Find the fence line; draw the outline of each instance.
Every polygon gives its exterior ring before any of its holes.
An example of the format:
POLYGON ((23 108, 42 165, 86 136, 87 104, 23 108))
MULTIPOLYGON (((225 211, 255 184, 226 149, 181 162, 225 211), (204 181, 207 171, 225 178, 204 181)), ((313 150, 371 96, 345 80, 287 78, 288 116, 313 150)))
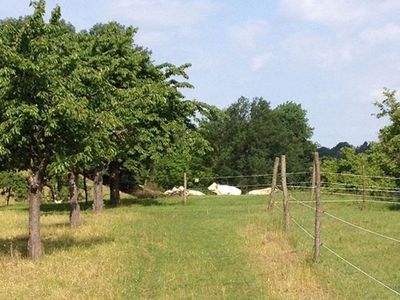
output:
MULTIPOLYGON (((344 202, 342 203, 349 202, 360 202, 360 200, 349 200, 346 199, 342 200, 321 200, 321 203, 339 203, 344 202)), ((304 203, 315 203, 315 201, 311 200, 300 200, 304 203)), ((295 200, 296 201, 288 201, 291 203, 299 203, 300 201, 295 200)), ((380 202, 382 201, 377 201, 380 202)), ((393 203, 395 203, 394 201, 393 203)))
MULTIPOLYGON (((374 231, 368 229, 352 223, 345 220, 327 212, 328 211, 322 210, 321 209, 321 213, 322 213, 329 216, 330 217, 348 225, 358 229, 375 235, 386 239, 394 241, 400 243, 400 240, 374 231)), ((313 210, 315 210, 315 208, 311 206, 304 203, 303 202, 303 201, 297 199, 292 196, 290 196, 291 198, 304 206, 309 208, 313 210)))
POLYGON ((389 204, 400 205, 400 202, 389 201, 373 200, 366 200, 364 201, 374 203, 389 204))
POLYGON ((365 228, 352 223, 340 218, 329 213, 325 211, 323 211, 323 213, 339 221, 356 228, 363 231, 379 236, 386 239, 394 241, 400 243, 400 240, 389 236, 384 235, 379 233, 365 228))
POLYGON ((199 178, 200 180, 205 179, 222 179, 239 178, 245 178, 262 177, 271 177, 274 175, 272 174, 255 174, 253 175, 241 175, 223 176, 219 176, 201 177, 199 178))
MULTIPOLYGON (((333 182, 323 181, 325 182, 321 182, 321 184, 326 185, 333 186, 337 185, 342 186, 348 186, 351 184, 352 186, 348 188, 358 188, 362 189, 363 187, 363 185, 357 184, 347 183, 333 182)), ((368 187, 371 189, 375 191, 379 189, 380 190, 385 191, 389 190, 392 191, 399 191, 400 193, 400 188, 390 187, 385 187, 373 185, 368 187), (378 189, 376 189, 377 187, 378 189)), ((303 183, 301 182, 297 182, 299 183, 303 183)), ((306 182, 304 182, 304 183, 308 183, 306 182)))
MULTIPOLYGON (((327 187, 321 186, 321 190, 336 190, 353 191, 362 192, 360 191, 375 192, 394 193, 400 193, 400 190, 388 189, 387 190, 383 189, 364 189, 361 187, 350 187, 346 188, 342 187, 327 187)), ((293 188, 306 189, 310 189, 315 188, 311 186, 299 185, 288 185, 288 187, 293 188)))
MULTIPOLYGON (((400 296, 400 293, 378 279, 368 273, 346 259, 330 248, 324 244, 322 244, 322 247, 326 249, 331 253, 358 271, 377 283, 389 290, 395 294, 400 296)), ((290 217, 290 218, 293 222, 300 229, 305 233, 312 239, 314 239, 314 236, 291 216, 290 217)))
MULTIPOLYGON (((304 171, 302 172, 289 172, 285 174, 287 175, 301 175, 310 174, 310 171, 304 171)), ((281 174, 277 175, 280 176, 281 176, 281 174)))
POLYGON ((322 175, 326 174, 331 175, 343 176, 356 177, 372 178, 383 179, 400 180, 400 178, 396 177, 384 176, 365 176, 357 174, 343 173, 325 172, 321 172, 322 175))
POLYGON ((360 268, 341 256, 333 250, 331 249, 327 246, 323 244, 322 243, 322 247, 326 249, 337 257, 339 258, 355 269, 384 287, 397 295, 399 295, 400 297, 400 292, 397 291, 392 288, 386 284, 379 280, 360 268))

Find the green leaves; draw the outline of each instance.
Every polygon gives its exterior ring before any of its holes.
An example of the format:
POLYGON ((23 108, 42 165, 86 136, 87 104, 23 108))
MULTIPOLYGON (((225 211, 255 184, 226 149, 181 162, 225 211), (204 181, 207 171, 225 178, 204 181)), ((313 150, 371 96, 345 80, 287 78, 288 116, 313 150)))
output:
POLYGON ((214 149, 212 165, 215 174, 221 175, 266 174, 272 170, 274 158, 282 154, 288 154, 288 167, 290 172, 304 170, 310 161, 310 155, 315 147, 310 140, 312 130, 309 126, 305 111, 297 104, 290 102, 280 105, 273 110, 267 101, 262 98, 254 98, 251 102, 248 98, 241 97, 225 110, 225 115, 218 115, 209 122, 202 123, 201 130, 214 149))
POLYGON ((380 157, 382 165, 388 175, 399 177, 400 175, 400 108, 400 104, 396 97, 396 91, 387 89, 385 88, 383 92, 384 99, 380 102, 375 103, 379 110, 377 117, 381 118, 385 117, 389 119, 389 124, 380 130, 379 143, 375 144, 373 148, 373 152, 375 155, 380 157))

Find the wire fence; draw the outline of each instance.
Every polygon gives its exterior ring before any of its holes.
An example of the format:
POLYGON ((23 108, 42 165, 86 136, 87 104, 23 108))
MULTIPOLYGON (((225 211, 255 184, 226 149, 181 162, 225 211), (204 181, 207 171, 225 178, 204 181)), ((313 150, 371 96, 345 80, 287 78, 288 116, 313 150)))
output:
MULTIPOLYGON (((330 212, 325 209, 317 209, 316 200, 315 196, 311 196, 316 192, 317 185, 321 198, 321 203, 378 203, 395 205, 399 204, 400 189, 395 186, 383 186, 373 185, 367 186, 365 183, 367 178, 372 178, 387 179, 395 181, 400 179, 391 177, 381 176, 371 176, 351 174, 343 174, 329 173, 330 175, 341 176, 346 176, 357 180, 348 180, 345 182, 320 181, 314 184, 310 178, 310 181, 289 182, 287 187, 291 191, 289 204, 298 204, 307 208, 311 211, 315 212, 317 219, 317 211, 324 216, 351 228, 377 237, 383 240, 397 244, 400 243, 400 239, 367 227, 364 225, 362 226, 330 212), (297 192, 301 192, 306 194, 310 194, 310 200, 300 200, 292 195, 297 192)), ((325 243, 321 243, 321 247, 351 267, 398 296, 400 296, 400 292, 359 266, 343 256, 325 243)), ((289 219, 303 233, 310 238, 316 241, 317 236, 308 231, 303 225, 290 214, 289 219)), ((276 207, 283 212, 277 205, 276 207)))
MULTIPOLYGON (((344 203, 375 203, 395 205, 400 207, 400 178, 384 176, 373 176, 353 174, 320 172, 325 181, 320 181, 320 191, 322 198, 321 203, 343 204, 344 203), (369 181, 367 186, 366 180, 379 179, 387 180, 381 186, 380 181, 369 181), (332 180, 332 176, 338 178, 345 178, 345 182, 332 180)), ((246 193, 253 189, 259 189, 270 187, 273 180, 273 174, 264 174, 223 176, 203 177, 191 182, 188 188, 200 188, 206 190, 209 185, 214 182, 221 184, 233 185, 246 193)), ((287 187, 290 193, 290 198, 289 203, 303 206, 307 208, 311 211, 315 211, 315 201, 311 197, 311 193, 315 192, 316 187, 312 180, 313 171, 306 171, 302 172, 290 172, 286 173, 287 187), (310 200, 300 200, 292 195, 298 192, 310 195, 310 200)), ((385 241, 397 244, 400 243, 400 239, 356 223, 323 209, 319 212, 324 216, 360 232, 372 235, 385 241)), ((345 263, 383 287, 400 297, 400 292, 349 260, 329 246, 322 242, 321 247, 345 263)), ((289 220, 306 235, 310 238, 315 239, 315 236, 311 233, 295 218, 290 213, 289 220)), ((277 184, 277 187, 282 190, 283 188, 282 184, 277 184)), ((275 204, 274 206, 283 211, 280 207, 275 204)), ((278 179, 282 180, 282 176, 278 175, 278 179)))

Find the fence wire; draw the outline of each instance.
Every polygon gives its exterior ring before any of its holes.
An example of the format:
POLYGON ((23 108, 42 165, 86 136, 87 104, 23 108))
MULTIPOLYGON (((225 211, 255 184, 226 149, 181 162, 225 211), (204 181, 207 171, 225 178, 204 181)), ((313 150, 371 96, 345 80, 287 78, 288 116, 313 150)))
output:
MULTIPOLYGON (((340 259, 353 268, 369 278, 385 288, 395 294, 399 296, 400 296, 400 292, 392 288, 387 284, 386 284, 372 275, 368 273, 356 265, 337 253, 337 252, 332 249, 324 244, 321 245, 321 246, 335 256, 340 259)), ((309 237, 314 240, 314 235, 312 234, 298 222, 291 216, 290 215, 290 220, 302 231, 309 237)), ((278 209, 282 211, 280 208, 278 209)))

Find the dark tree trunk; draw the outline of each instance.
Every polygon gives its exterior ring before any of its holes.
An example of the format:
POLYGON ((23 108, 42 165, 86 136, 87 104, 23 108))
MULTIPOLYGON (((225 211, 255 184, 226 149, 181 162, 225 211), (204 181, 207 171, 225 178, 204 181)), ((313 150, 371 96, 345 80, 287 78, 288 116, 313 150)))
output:
POLYGON ((88 202, 88 193, 86 180, 87 178, 86 173, 87 172, 83 171, 83 182, 85 197, 85 202, 86 206, 88 202))
POLYGON ((6 204, 6 206, 9 206, 9 203, 11 195, 11 188, 7 188, 6 204))
POLYGON ((112 205, 119 206, 120 204, 120 191, 119 187, 120 175, 120 171, 119 169, 120 167, 118 162, 111 162, 109 167, 110 173, 110 202, 112 205))
POLYGON ((103 204, 103 168, 99 167, 95 169, 94 182, 93 188, 94 196, 93 211, 97 214, 101 213, 102 212, 103 204))
POLYGON ((79 178, 78 173, 74 172, 70 172, 69 175, 69 190, 71 207, 70 210, 70 224, 71 228, 75 228, 79 226, 80 224, 80 207, 78 201, 78 180, 79 178))
POLYGON ((56 191, 55 193, 54 186, 52 184, 48 184, 50 185, 47 185, 50 190, 53 202, 56 202, 57 198, 56 191))
POLYGON ((36 260, 41 257, 43 252, 42 247, 40 231, 40 205, 43 187, 43 183, 45 174, 46 166, 44 159, 40 165, 38 170, 32 175, 28 179, 29 206, 29 228, 28 251, 28 255, 30 259, 36 260))

